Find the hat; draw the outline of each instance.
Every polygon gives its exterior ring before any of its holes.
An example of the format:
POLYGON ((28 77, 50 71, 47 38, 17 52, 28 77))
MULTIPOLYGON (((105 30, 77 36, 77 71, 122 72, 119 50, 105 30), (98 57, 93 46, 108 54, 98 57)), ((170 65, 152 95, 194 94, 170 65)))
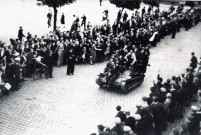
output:
POLYGON ((116 124, 120 124, 121 123, 121 119, 119 117, 115 117, 114 123, 116 124))
POLYGON ((16 52, 12 55, 17 56, 19 56, 19 54, 20 53, 16 52))
POLYGON ((16 57, 18 58, 15 58, 15 61, 20 61, 20 57, 16 57))
POLYGON ((124 132, 127 132, 131 131, 131 128, 128 126, 124 126, 123 129, 124 132))
POLYGON ((172 91, 177 90, 175 88, 171 88, 170 91, 172 91))
POLYGON ((198 107, 196 106, 191 106, 192 111, 196 111, 194 112, 198 111, 198 107))
POLYGON ((160 88, 161 92, 166 92, 166 89, 163 87, 160 88))
POLYGON ((134 120, 139 120, 137 121, 141 120, 141 115, 137 114, 135 114, 132 116, 136 119, 134 120))
POLYGON ((171 98, 172 96, 172 94, 171 93, 167 93, 166 96, 166 98, 171 98))

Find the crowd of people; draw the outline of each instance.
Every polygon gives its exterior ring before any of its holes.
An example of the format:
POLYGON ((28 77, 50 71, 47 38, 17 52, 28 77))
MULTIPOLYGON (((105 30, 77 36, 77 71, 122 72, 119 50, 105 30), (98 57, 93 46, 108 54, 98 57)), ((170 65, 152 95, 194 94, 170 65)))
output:
MULTIPOLYGON (((102 26, 95 25, 93 28, 89 21, 86 25, 86 16, 81 17, 83 20, 81 25, 78 17, 74 22, 70 30, 68 31, 61 32, 59 28, 55 31, 51 31, 46 36, 38 37, 37 35, 33 36, 30 32, 25 37, 22 27, 19 28, 18 39, 10 39, 12 45, 5 45, 4 43, 0 43, 0 68, 2 75, 2 79, 4 83, 10 83, 12 91, 19 90, 19 82, 24 81, 26 77, 31 77, 35 70, 41 64, 46 65, 48 70, 48 76, 53 78, 53 66, 57 66, 68 65, 66 75, 74 75, 74 68, 75 64, 86 63, 94 64, 96 62, 101 62, 109 58, 111 63, 107 64, 106 70, 112 71, 111 75, 108 80, 112 82, 112 76, 127 69, 131 66, 136 70, 140 70, 141 73, 145 73, 149 57, 149 50, 151 46, 156 46, 156 43, 165 36, 172 34, 172 38, 175 38, 176 32, 180 30, 183 26, 187 30, 200 22, 200 16, 196 14, 197 10, 193 8, 189 10, 183 11, 183 6, 179 6, 177 9, 171 8, 167 11, 159 11, 159 9, 153 11, 152 7, 150 6, 147 12, 143 9, 141 14, 138 12, 133 13, 130 19, 128 19, 128 14, 120 10, 117 16, 117 19, 111 27, 108 18, 108 11, 107 9, 105 18, 103 20, 107 22, 102 26), (84 24, 84 29, 82 32, 79 28, 84 24)), ((167 80, 164 84, 162 78, 158 75, 158 81, 151 89, 151 93, 149 97, 143 97, 143 101, 145 101, 146 105, 138 106, 138 110, 134 116, 130 115, 121 111, 121 107, 117 106, 118 113, 115 119, 115 126, 112 128, 106 128, 102 125, 98 125, 99 133, 101 135, 117 135, 127 135, 131 134, 144 135, 149 135, 153 130, 156 135, 161 135, 167 126, 167 121, 173 122, 177 118, 182 117, 183 109, 186 100, 190 101, 194 100, 194 96, 200 86, 195 85, 194 79, 197 77, 200 82, 200 72, 194 72, 197 65, 196 60, 193 58, 192 62, 186 73, 181 75, 181 77, 173 76, 171 80, 167 80)), ((200 116, 196 112, 200 109, 196 109, 189 123, 192 128, 188 127, 189 134, 197 133, 199 129, 197 124, 200 116)), ((51 27, 51 13, 48 16, 48 27, 51 27)), ((65 24, 64 17, 62 14, 61 24, 65 24)))
MULTIPOLYGON (((129 20, 126 12, 122 15, 121 9, 117 15, 117 19, 111 27, 108 18, 108 10, 104 11, 106 17, 104 18, 105 24, 101 26, 95 25, 93 28, 89 21, 86 25, 86 15, 82 17, 82 24, 85 30, 81 31, 79 17, 75 20, 70 30, 61 32, 58 27, 55 31, 51 31, 45 36, 39 37, 28 32, 26 36, 24 34, 21 26, 19 30, 17 39, 10 39, 12 45, 7 45, 1 44, 0 48, 1 52, 1 60, 2 79, 5 83, 9 83, 12 87, 12 89, 18 89, 20 80, 24 80, 25 77, 31 77, 35 70, 34 69, 42 64, 47 65, 49 77, 53 77, 52 73, 54 65, 59 67, 66 64, 68 65, 67 75, 73 75, 74 71, 75 63, 88 63, 93 64, 96 62, 101 62, 106 59, 110 58, 111 55, 115 55, 127 61, 127 64, 134 64, 136 60, 139 62, 146 63, 149 53, 148 51, 151 46, 155 46, 158 41, 165 36, 171 34, 175 37, 176 30, 179 31, 180 27, 185 27, 187 30, 198 23, 201 17, 195 12, 198 10, 194 9, 183 11, 183 6, 179 6, 176 11, 172 9, 160 12, 159 9, 153 11, 152 7, 150 6, 147 12, 143 9, 141 16, 138 11, 134 12, 129 20), (37 62, 38 58, 41 64, 37 62), (131 59, 134 62, 130 62, 131 59)), ((48 22, 51 22, 51 13, 48 13, 48 22)), ((64 24, 64 14, 62 14, 61 23, 64 24)), ((113 58, 114 64, 118 64, 114 60, 113 58)), ((143 72, 147 70, 144 67, 143 72)), ((117 62, 121 62, 121 60, 117 62)))
MULTIPOLYGON (((171 76, 173 77, 164 82, 162 77, 158 75, 156 84, 154 81, 153 87, 150 88, 150 93, 148 97, 142 97, 142 104, 136 106, 137 110, 135 114, 131 115, 130 112, 122 111, 121 106, 117 106, 116 109, 118 112, 114 119, 115 126, 111 128, 102 125, 98 125, 98 135, 158 135, 162 135, 162 131, 165 131, 167 127, 167 122, 173 123, 177 119, 183 118, 184 110, 185 107, 190 105, 190 103, 196 101, 198 98, 200 103, 201 93, 201 58, 199 63, 197 59, 192 52, 192 56, 190 66, 186 70, 186 72, 180 75, 176 76, 171 76)), ((181 125, 181 128, 177 128, 173 129, 173 135, 199 135, 201 130, 200 124, 201 120, 201 106, 191 106, 192 112, 187 118, 186 122, 181 125)), ((96 135, 95 133, 90 135, 96 135)))

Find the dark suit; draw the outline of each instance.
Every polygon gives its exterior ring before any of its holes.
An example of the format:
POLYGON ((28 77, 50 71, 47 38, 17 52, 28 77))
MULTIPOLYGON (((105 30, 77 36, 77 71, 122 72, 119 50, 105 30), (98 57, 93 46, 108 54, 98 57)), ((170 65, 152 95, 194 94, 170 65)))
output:
POLYGON ((19 29, 18 33, 18 37, 21 42, 22 40, 22 38, 25 37, 23 33, 23 29, 19 29))
POLYGON ((67 75, 74 74, 75 62, 75 56, 71 53, 70 52, 68 57, 67 64, 67 75))
POLYGON ((33 72, 34 70, 33 65, 34 67, 33 63, 34 65, 33 61, 34 55, 32 52, 29 52, 27 56, 27 76, 30 76, 33 72))
POLYGON ((166 129, 167 125, 166 121, 164 116, 166 115, 164 110, 163 105, 162 103, 157 103, 151 106, 151 110, 153 115, 153 118, 155 126, 155 135, 162 135, 162 130, 166 129))
POLYGON ((48 73, 49 77, 52 77, 53 69, 54 61, 53 60, 53 56, 51 55, 47 55, 45 58, 45 63, 48 68, 48 73))
POLYGON ((13 79, 13 89, 16 90, 17 90, 19 86, 20 72, 20 67, 21 67, 19 63, 15 62, 16 63, 13 63, 11 67, 13 79))

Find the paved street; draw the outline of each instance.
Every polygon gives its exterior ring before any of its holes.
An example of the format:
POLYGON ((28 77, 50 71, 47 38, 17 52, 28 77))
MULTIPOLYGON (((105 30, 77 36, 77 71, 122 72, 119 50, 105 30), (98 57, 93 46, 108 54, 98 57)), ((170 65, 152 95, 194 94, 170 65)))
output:
POLYGON ((188 65, 191 57, 190 53, 194 51, 197 56, 200 57, 201 49, 201 23, 188 31, 183 30, 176 35, 176 39, 171 39, 170 36, 166 37, 158 43, 156 48, 152 48, 151 51, 150 61, 151 67, 148 67, 144 83, 138 88, 126 95, 123 95, 117 92, 102 90, 96 85, 95 80, 98 74, 103 71, 103 70, 107 62, 93 65, 82 65, 76 66, 75 75, 73 76, 66 76, 66 67, 54 68, 54 79, 44 79, 36 81, 30 80, 26 81, 20 91, 12 93, 9 97, 4 96, 0 102, 1 109, 0 110, 0 134, 3 135, 75 135, 85 135, 96 131, 96 126, 101 123, 107 126, 111 126, 115 123, 112 122, 115 114, 116 114, 115 108, 117 105, 121 105, 125 111, 130 110, 133 114, 136 109, 136 105, 141 103, 141 96, 149 94, 149 89, 152 85, 152 81, 155 80, 158 73, 165 79, 179 73, 183 72, 188 65))
MULTIPOLYGON (((98 74, 103 71, 106 65, 106 62, 93 65, 77 65, 75 71, 75 76, 66 76, 66 67, 54 68, 54 78, 48 80, 44 79, 36 81, 30 79, 24 83, 20 91, 14 92, 0 99, 0 135, 87 135, 98 130, 95 128, 99 124, 112 127, 113 125, 113 119, 116 113, 115 107, 120 104, 123 110, 133 113, 136 111, 136 105, 141 104, 141 97, 149 94, 149 89, 152 85, 153 80, 156 80, 158 72, 165 80, 173 75, 184 72, 189 63, 192 50, 199 58, 201 55, 201 23, 188 31, 181 30, 181 32, 176 35, 176 39, 171 39, 170 36, 166 37, 157 44, 157 47, 151 49, 150 63, 151 65, 147 70, 145 80, 141 86, 126 95, 122 95, 121 93, 101 89, 96 85, 95 80, 98 74)), ((27 1, 23 0, 1 0, 0 3, 0 18, 3 18, 0 27, 0 40, 4 41, 8 43, 10 37, 16 38, 19 26, 23 26, 25 35, 28 31, 34 34, 38 34, 39 36, 47 34, 51 29, 47 29, 47 17, 46 17, 49 7, 38 7, 34 1, 34 0, 27 1)), ((92 24, 100 24, 101 22, 102 13, 106 7, 109 9, 109 17, 111 22, 113 22, 119 9, 105 1, 104 0, 101 8, 98 1, 95 2, 91 0, 77 0, 79 2, 60 8, 58 12, 58 22, 59 24, 61 12, 64 12, 66 16, 66 28, 68 29, 71 25, 74 19, 73 14, 81 16, 85 13, 89 22, 89 19, 92 24)), ((175 123, 168 126, 169 130, 183 122, 183 119, 175 123)), ((165 135, 169 135, 169 132, 165 132, 165 135)), ((168 8, 163 5, 163 8, 168 8)), ((132 12, 128 11, 129 15, 132 12)))

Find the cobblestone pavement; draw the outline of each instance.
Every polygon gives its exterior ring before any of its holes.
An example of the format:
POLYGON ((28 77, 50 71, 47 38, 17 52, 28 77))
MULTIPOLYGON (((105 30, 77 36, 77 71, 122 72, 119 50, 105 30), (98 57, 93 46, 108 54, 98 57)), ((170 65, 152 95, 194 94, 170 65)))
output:
MULTIPOLYGON (((166 37, 159 42, 156 47, 151 49, 150 63, 151 65, 148 69, 143 84, 138 88, 126 95, 117 92, 101 89, 96 85, 95 80, 98 74, 103 71, 106 64, 106 62, 93 65, 77 65, 75 71, 75 76, 66 76, 66 67, 54 68, 54 78, 50 79, 43 79, 36 81, 30 79, 24 83, 20 91, 14 92, 8 96, 4 96, 0 101, 0 135, 85 135, 96 131, 96 126, 101 123, 107 126, 113 126, 113 119, 116 113, 115 108, 117 105, 121 105, 125 111, 130 110, 133 114, 136 109, 136 105, 141 103, 141 97, 149 94, 149 89, 152 85, 152 81, 156 79, 158 72, 165 79, 179 73, 182 73, 189 64, 192 50, 199 58, 201 55, 201 23, 188 31, 181 30, 181 32, 176 35, 176 39, 171 39, 170 36, 166 37)), ((183 122, 183 119, 169 126, 169 130, 174 127, 183 122)), ((169 131, 164 133, 168 135, 169 131)))

